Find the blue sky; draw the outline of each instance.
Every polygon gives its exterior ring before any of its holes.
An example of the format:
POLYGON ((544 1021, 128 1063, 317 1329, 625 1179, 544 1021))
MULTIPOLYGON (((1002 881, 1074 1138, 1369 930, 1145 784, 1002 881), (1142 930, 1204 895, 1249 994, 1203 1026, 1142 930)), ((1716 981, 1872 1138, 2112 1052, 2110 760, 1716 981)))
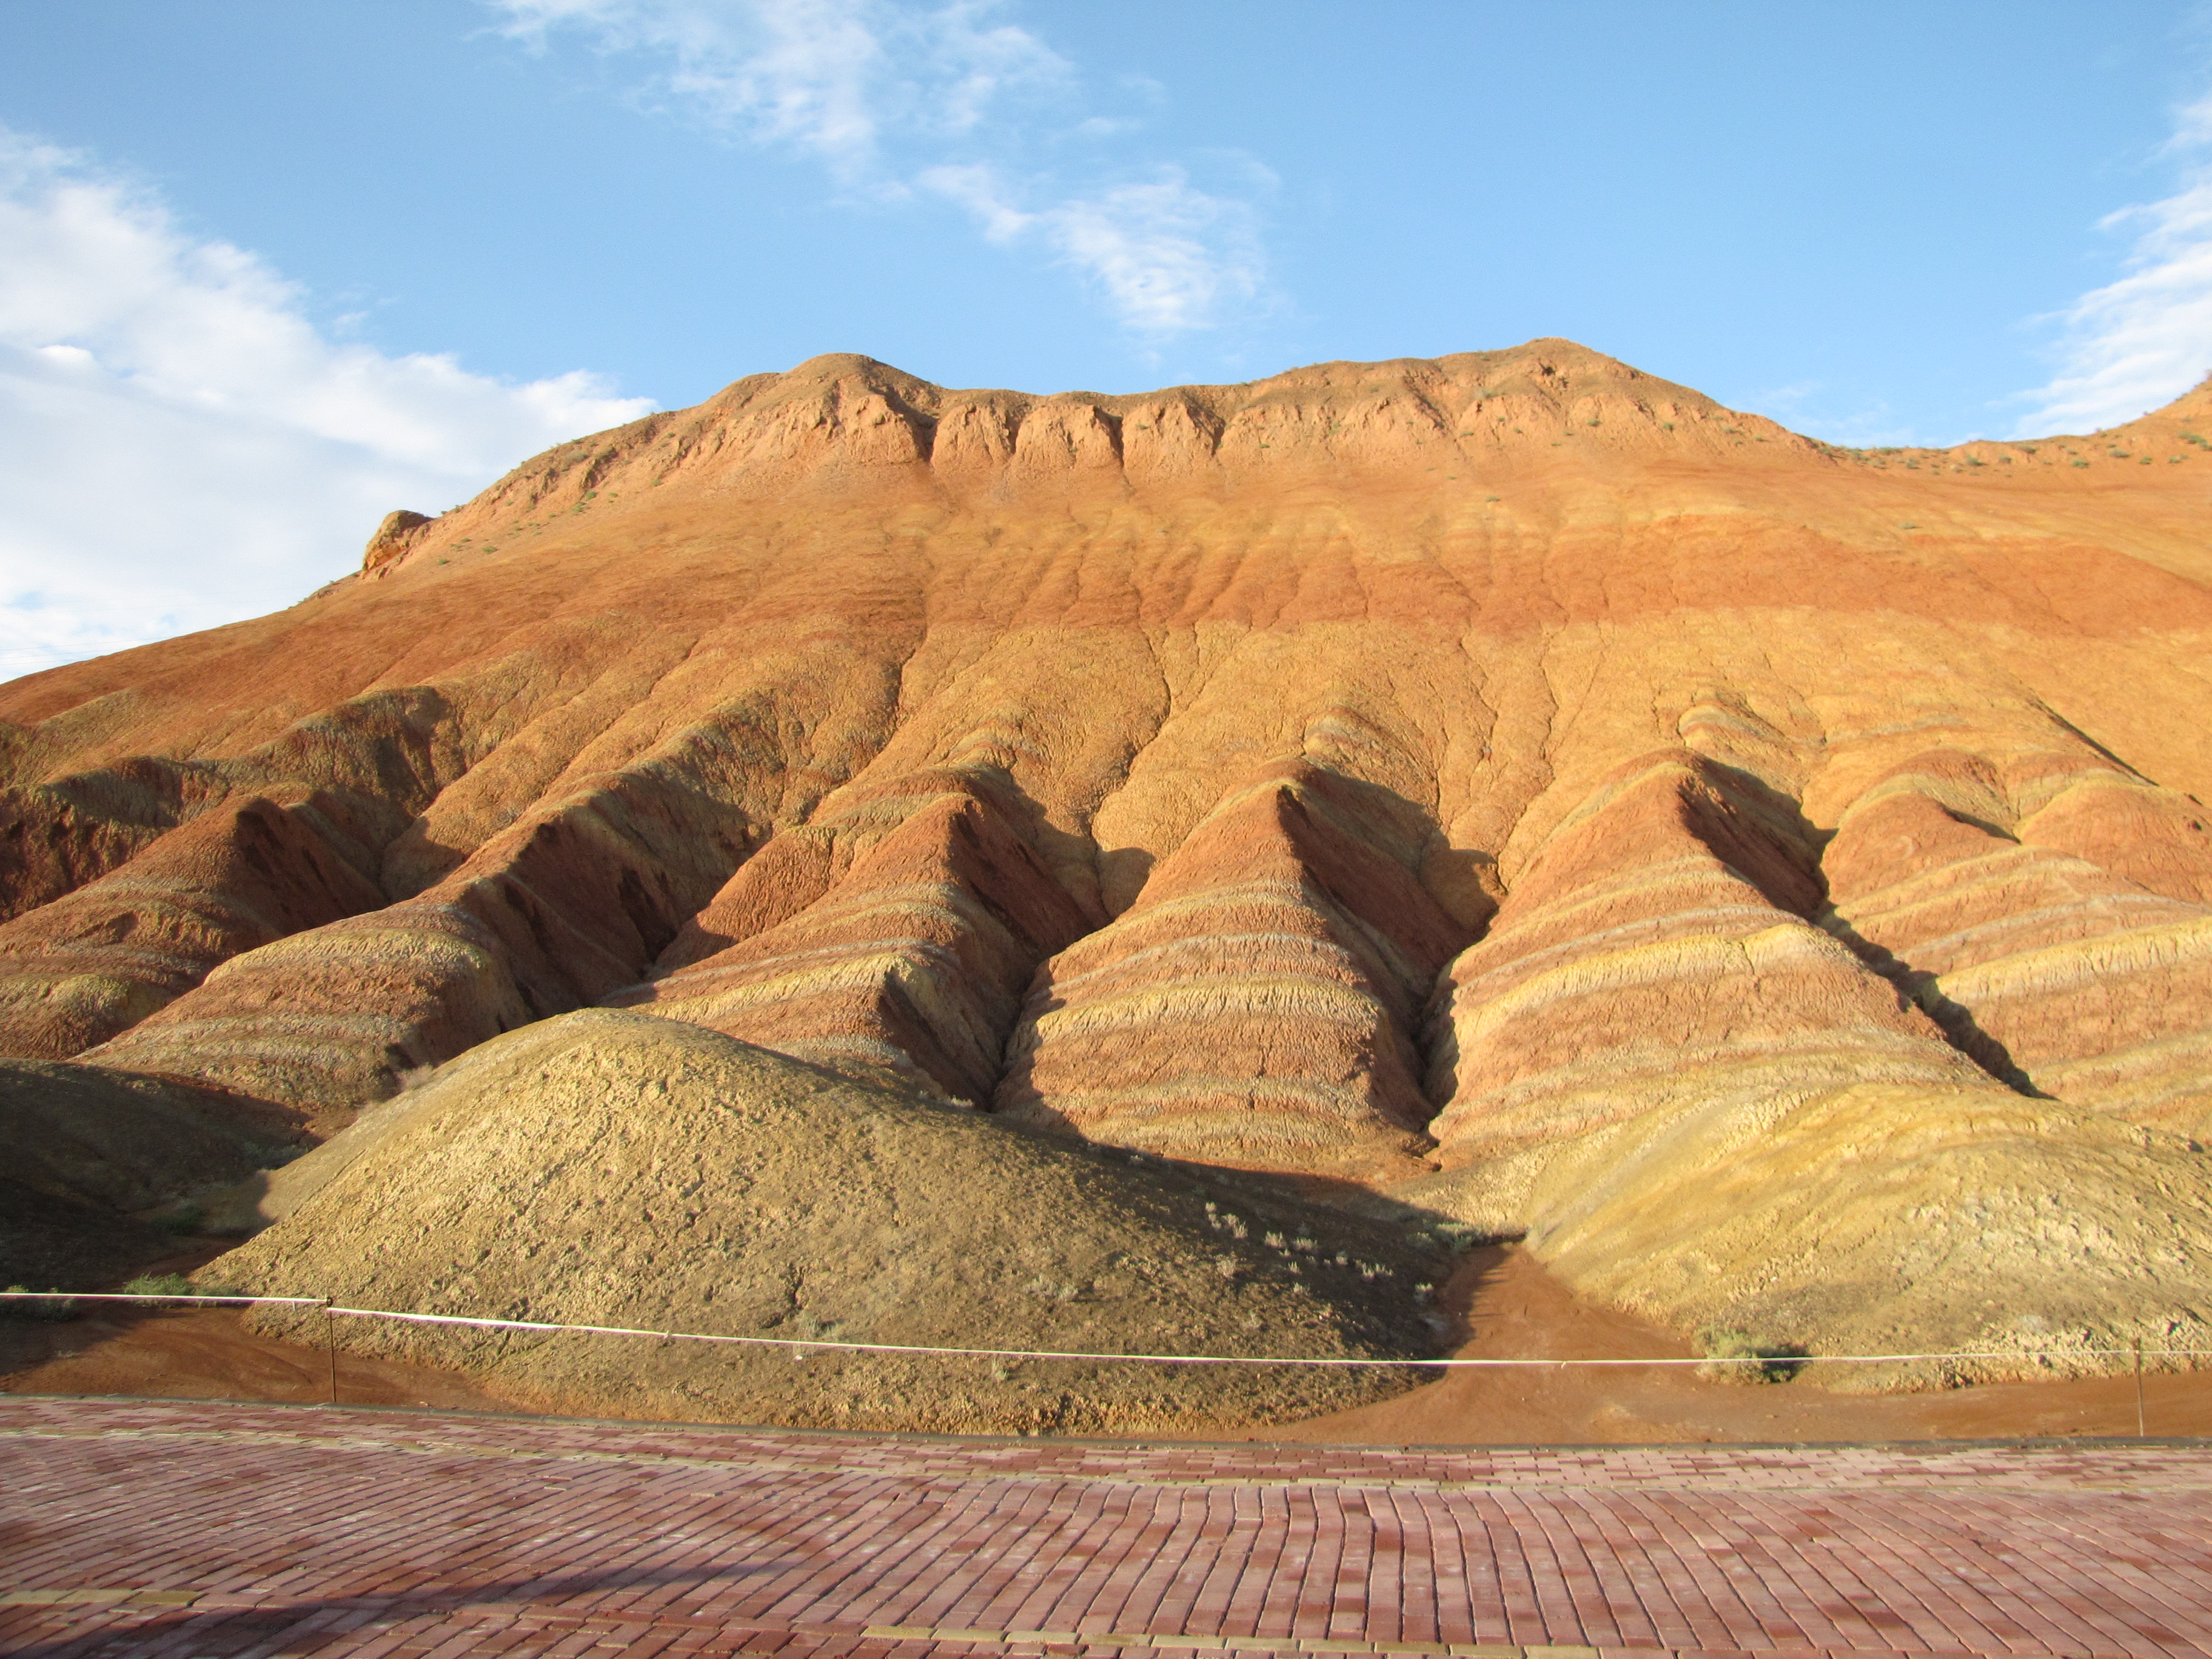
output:
POLYGON ((1480 349, 1559 333, 1832 441, 1927 443, 2111 424, 2179 393, 2212 365, 2212 19, 2202 4, 2094 4, 1322 3, 1130 0, 1110 7, 918 0, 0 0, 0 670, 15 672, 277 607, 346 568, 386 507, 444 508, 546 444, 828 350, 860 349, 947 384, 1111 391, 1253 377, 1306 362, 1480 349))

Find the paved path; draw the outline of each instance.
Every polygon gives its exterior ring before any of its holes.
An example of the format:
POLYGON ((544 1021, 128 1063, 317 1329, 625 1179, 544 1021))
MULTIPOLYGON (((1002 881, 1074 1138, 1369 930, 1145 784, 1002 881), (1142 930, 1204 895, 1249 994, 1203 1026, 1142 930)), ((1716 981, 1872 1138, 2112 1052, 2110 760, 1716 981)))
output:
POLYGON ((0 1398, 0 1652, 15 1655, 222 1656, 1158 1654, 1164 1659, 1410 1652, 1545 1659, 1545 1650, 1806 1653, 2212 1654, 2212 1446, 2156 1442, 1828 1449, 1698 1447, 1439 1450, 902 1439, 303 1407, 0 1398))

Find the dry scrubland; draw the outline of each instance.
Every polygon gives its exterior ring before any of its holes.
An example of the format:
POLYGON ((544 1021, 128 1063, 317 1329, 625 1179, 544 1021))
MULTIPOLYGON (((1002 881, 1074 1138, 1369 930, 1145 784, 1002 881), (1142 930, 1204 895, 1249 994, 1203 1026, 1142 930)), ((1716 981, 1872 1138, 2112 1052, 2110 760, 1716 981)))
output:
MULTIPOLYGON (((236 1181, 269 1138, 361 1129, 222 1201, 277 1220, 209 1275, 416 1307, 788 1335, 823 1329, 957 1343, 1407 1354, 1435 1341, 1413 1285, 1435 1277, 1435 1223, 1516 1237, 1572 1288, 1683 1331, 1717 1326, 1816 1352, 1969 1349, 2020 1358, 1827 1375, 1862 1389, 2096 1369, 2089 1347, 2212 1346, 2212 834, 2209 392, 2094 439, 1909 452, 1838 452, 1563 341, 1506 351, 1303 369, 1262 381, 1116 398, 945 390, 862 357, 826 357, 547 453, 443 517, 394 514, 356 574, 276 616, 34 676, 0 690, 9 785, 0 855, 0 1042, 17 1097, 62 1075, 195 1124, 173 1189, 236 1181)), ((714 1364, 474 1338, 465 1363, 518 1397, 603 1407, 629 1389, 671 1412, 959 1425, 1131 1425, 1322 1410, 1355 1381, 975 1375, 955 1407, 890 1362, 714 1364)), ((45 1237, 97 1258, 158 1200, 31 1173, 45 1237)))

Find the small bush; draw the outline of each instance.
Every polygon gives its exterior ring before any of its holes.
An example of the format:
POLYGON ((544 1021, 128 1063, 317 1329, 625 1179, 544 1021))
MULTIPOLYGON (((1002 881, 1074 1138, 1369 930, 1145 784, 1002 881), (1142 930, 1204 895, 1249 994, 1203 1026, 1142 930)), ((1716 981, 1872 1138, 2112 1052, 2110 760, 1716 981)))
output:
POLYGON ((1697 1347, 1709 1362, 1698 1367, 1696 1374, 1704 1380, 1755 1383, 1786 1382, 1802 1367, 1803 1350, 1796 1346, 1772 1343, 1741 1330, 1722 1327, 1709 1327, 1697 1333, 1697 1347))
POLYGON ((0 1302, 0 1316, 60 1322, 70 1320, 77 1316, 78 1307, 75 1299, 53 1291, 33 1299, 23 1299, 31 1295, 27 1285, 13 1285, 5 1287, 10 1294, 0 1302))
POLYGON ((1425 1230, 1431 1240, 1442 1248, 1455 1252, 1464 1251, 1494 1242, 1492 1237, 1483 1230, 1468 1224, 1455 1220, 1443 1220, 1429 1224, 1425 1230))
POLYGON ((153 1224, 161 1231, 177 1236, 192 1236, 199 1232, 205 1218, 204 1208, 197 1203, 184 1202, 155 1218, 153 1224))
POLYGON ((129 1281, 121 1288, 124 1294, 136 1296, 177 1296, 195 1294, 194 1285, 181 1273, 166 1273, 142 1275, 129 1281))

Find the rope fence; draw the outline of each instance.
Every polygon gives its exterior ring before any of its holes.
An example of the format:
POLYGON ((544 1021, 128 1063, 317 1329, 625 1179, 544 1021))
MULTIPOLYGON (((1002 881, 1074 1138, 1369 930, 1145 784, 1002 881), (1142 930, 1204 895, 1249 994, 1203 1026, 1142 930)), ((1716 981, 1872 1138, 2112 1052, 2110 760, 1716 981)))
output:
POLYGON ((656 1329, 453 1316, 345 1307, 322 1297, 182 1293, 149 1294, 3 1291, 0 1300, 60 1303, 97 1302, 220 1305, 277 1304, 319 1308, 328 1316, 552 1334, 568 1333, 737 1346, 962 1358, 1193 1365, 1477 1368, 1644 1367, 1842 1364, 1893 1364, 1960 1360, 2014 1360, 2039 1358, 2212 1358, 2212 1351, 2142 1346, 1881 1354, 1733 1354, 1716 1357, 1605 1358, 1406 1358, 1147 1354, 856 1342, 823 1339, 731 1335, 656 1329))

